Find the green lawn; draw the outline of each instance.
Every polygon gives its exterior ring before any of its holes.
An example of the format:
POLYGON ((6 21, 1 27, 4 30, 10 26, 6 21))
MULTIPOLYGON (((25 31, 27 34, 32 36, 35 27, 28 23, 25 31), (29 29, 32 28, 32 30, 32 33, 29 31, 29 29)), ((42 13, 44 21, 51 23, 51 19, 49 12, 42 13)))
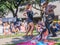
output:
POLYGON ((60 43, 55 44, 58 45, 60 45, 60 43))
MULTIPOLYGON (((4 36, 0 36, 0 38, 10 38, 15 37, 24 36, 26 34, 24 33, 17 33, 13 35, 8 35, 6 36, 2 35, 4 36)), ((37 35, 38 34, 34 29, 34 31, 33 35, 37 35)), ((58 39, 52 39, 55 40, 60 40, 60 38, 56 38, 58 39)), ((8 45, 17 45, 15 44, 5 44, 8 45)), ((56 44, 56 45, 60 45, 60 42, 56 44)))
MULTIPOLYGON (((3 38, 11 38, 15 37, 24 36, 26 34, 24 33, 17 33, 13 35, 5 35, 7 36, 3 35, 1 36, 0 34, 0 39, 3 38)), ((34 29, 33 35, 37 35, 38 34, 34 29)))

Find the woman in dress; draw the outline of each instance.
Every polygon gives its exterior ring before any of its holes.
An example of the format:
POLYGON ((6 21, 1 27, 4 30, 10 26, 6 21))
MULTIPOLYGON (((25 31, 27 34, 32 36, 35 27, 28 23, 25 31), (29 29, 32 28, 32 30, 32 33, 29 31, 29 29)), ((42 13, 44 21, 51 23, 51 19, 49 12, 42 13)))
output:
MULTIPOLYGON (((30 4, 29 3, 26 7, 25 13, 22 15, 27 16, 28 28, 26 33, 26 37, 30 31, 30 35, 33 35, 34 25, 33 20, 33 16, 34 14, 32 10, 32 5, 30 4)), ((37 14, 36 12, 35 14, 37 14)))

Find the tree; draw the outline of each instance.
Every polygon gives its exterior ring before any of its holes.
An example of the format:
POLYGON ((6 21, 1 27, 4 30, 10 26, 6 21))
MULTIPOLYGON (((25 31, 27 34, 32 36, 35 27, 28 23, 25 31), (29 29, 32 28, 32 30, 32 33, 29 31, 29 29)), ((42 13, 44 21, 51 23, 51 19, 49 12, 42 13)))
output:
MULTIPOLYGON (((18 8, 20 5, 21 4, 25 3, 24 2, 24 0, 0 0, 0 4, 6 6, 6 8, 7 8, 12 12, 13 16, 13 17, 17 17, 18 9, 18 8), (14 10, 15 9, 17 10, 14 10)), ((3 9, 3 11, 4 11, 4 10, 3 9)))
POLYGON ((7 9, 5 5, 4 6, 2 2, 0 2, 0 17, 4 17, 4 14, 6 14, 7 9))

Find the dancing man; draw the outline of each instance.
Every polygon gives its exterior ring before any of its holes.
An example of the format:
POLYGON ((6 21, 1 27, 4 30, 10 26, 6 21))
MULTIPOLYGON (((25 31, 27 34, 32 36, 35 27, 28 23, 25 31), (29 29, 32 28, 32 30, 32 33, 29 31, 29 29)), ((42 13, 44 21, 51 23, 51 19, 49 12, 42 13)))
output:
POLYGON ((48 2, 45 2, 42 7, 45 15, 45 25, 48 30, 49 34, 52 32, 53 35, 51 36, 55 37, 56 35, 56 34, 53 29, 52 26, 55 15, 54 14, 54 9, 57 7, 54 5, 50 5, 52 4, 48 5, 48 2))

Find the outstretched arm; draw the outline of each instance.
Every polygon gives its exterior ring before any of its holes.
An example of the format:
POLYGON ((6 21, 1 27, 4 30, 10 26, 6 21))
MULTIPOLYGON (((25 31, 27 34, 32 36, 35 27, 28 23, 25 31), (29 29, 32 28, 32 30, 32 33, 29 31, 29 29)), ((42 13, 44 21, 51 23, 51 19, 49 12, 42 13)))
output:
POLYGON ((28 14, 25 12, 22 14, 25 16, 28 14))
POLYGON ((51 8, 54 9, 57 7, 54 5, 53 4, 51 8))
POLYGON ((55 5, 49 5, 50 7, 49 11, 53 11, 56 7, 55 5))

